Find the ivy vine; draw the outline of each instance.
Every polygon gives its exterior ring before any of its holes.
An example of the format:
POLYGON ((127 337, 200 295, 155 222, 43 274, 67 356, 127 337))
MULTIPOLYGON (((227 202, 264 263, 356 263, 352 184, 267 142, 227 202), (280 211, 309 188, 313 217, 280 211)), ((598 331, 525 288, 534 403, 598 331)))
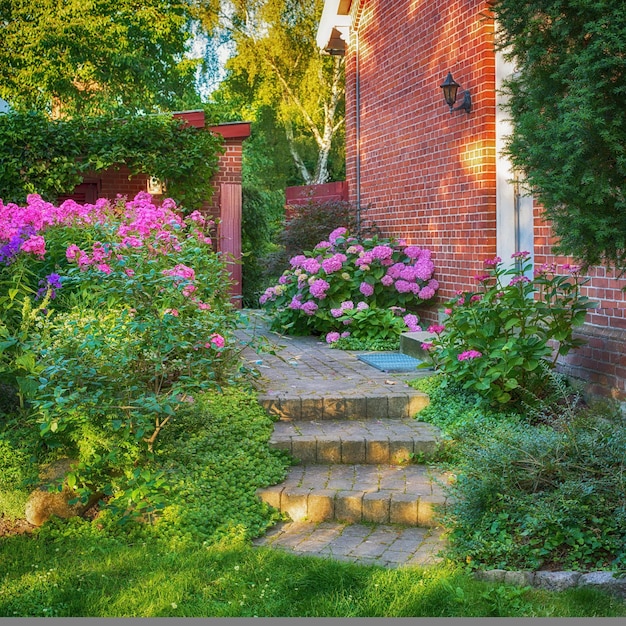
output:
POLYGON ((39 112, 13 113, 0 115, 0 197, 4 202, 24 203, 28 194, 37 193, 47 200, 55 201, 59 195, 70 194, 88 173, 95 173, 125 165, 133 175, 144 174, 158 178, 166 183, 167 194, 186 210, 198 209, 203 201, 210 199, 213 189, 210 181, 218 168, 219 154, 223 151, 222 140, 207 129, 190 126, 185 121, 170 114, 137 116, 124 119, 109 117, 89 117, 67 120, 50 120, 39 112))

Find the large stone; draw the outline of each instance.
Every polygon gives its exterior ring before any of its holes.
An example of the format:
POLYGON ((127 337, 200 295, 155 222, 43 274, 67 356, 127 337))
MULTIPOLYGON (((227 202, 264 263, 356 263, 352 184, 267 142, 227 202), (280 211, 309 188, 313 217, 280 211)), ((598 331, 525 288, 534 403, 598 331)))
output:
POLYGON ((597 588, 603 591, 614 594, 622 598, 626 598, 626 577, 620 576, 614 572, 608 571, 597 571, 581 575, 578 581, 578 586, 587 586, 597 588))
POLYGON ((534 578, 534 582, 535 586, 551 591, 560 591, 577 585, 579 579, 581 575, 579 572, 571 571, 558 571, 554 572, 550 571, 536 571, 534 578))
POLYGON ((68 486, 65 477, 76 462, 70 459, 61 459, 44 467, 40 475, 42 484, 30 494, 25 506, 25 519, 34 526, 41 526, 54 515, 65 519, 81 515, 92 506, 99 498, 101 494, 96 494, 86 503, 78 502, 70 505, 70 501, 77 498, 78 494, 68 486), (55 485, 62 485, 61 490, 55 485))

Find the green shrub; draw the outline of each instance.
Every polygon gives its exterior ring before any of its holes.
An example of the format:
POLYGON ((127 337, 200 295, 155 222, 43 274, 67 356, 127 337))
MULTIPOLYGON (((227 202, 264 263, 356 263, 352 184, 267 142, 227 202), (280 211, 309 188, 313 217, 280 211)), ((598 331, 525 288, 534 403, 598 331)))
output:
POLYGON ((533 280, 527 277, 531 267, 527 251, 513 254, 519 262, 519 266, 509 270, 504 269, 499 258, 485 261, 485 274, 475 277, 480 285, 478 291, 459 294, 447 304, 445 326, 435 325, 428 328, 437 334, 429 348, 435 367, 466 388, 477 391, 496 404, 514 404, 524 397, 541 396, 546 376, 542 365, 553 368, 557 358, 582 344, 582 340, 573 337, 574 328, 584 323, 588 310, 598 305, 582 295, 581 288, 586 281, 581 279, 578 267, 562 266, 569 272, 568 276, 557 275, 555 267, 543 267, 536 271, 533 280))

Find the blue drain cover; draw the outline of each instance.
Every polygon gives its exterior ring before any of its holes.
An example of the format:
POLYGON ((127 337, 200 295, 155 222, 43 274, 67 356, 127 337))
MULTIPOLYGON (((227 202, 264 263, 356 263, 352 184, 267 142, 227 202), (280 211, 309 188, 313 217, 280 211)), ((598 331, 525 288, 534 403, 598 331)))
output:
POLYGON ((386 353, 383 352, 379 353, 363 354, 358 355, 358 359, 371 366, 381 371, 388 372, 407 372, 415 370, 423 361, 401 353, 386 353))

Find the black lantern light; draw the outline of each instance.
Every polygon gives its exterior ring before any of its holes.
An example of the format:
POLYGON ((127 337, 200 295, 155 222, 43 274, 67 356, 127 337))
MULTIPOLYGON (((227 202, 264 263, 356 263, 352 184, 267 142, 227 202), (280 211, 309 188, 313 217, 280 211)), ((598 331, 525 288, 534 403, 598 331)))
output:
POLYGON ((454 107, 457 96, 457 92, 460 86, 452 77, 451 73, 448 74, 444 82, 439 86, 443 89, 444 98, 449 107, 451 113, 456 110, 464 110, 469 114, 471 107, 471 98, 468 90, 464 91, 463 101, 458 107, 454 107))

